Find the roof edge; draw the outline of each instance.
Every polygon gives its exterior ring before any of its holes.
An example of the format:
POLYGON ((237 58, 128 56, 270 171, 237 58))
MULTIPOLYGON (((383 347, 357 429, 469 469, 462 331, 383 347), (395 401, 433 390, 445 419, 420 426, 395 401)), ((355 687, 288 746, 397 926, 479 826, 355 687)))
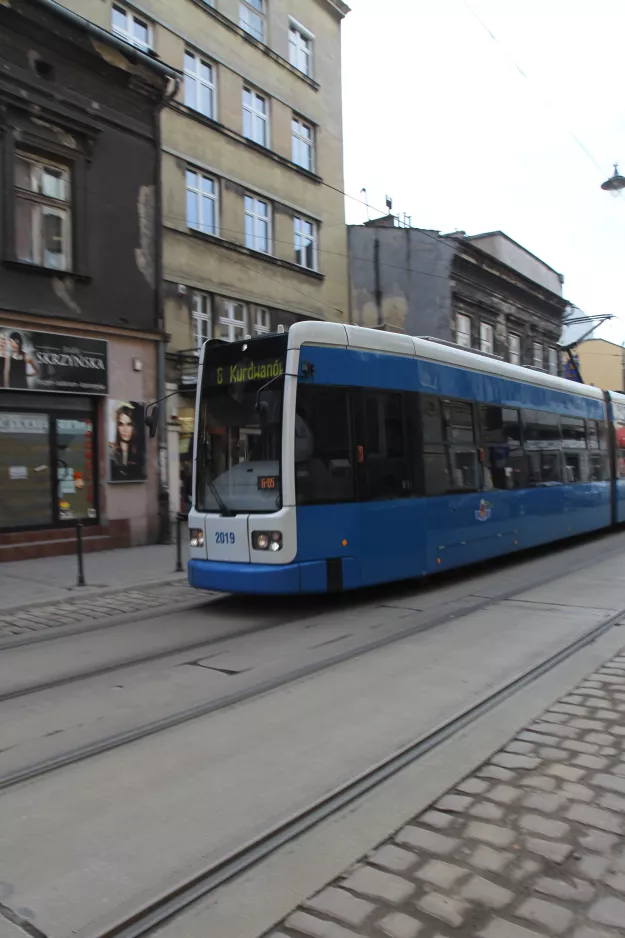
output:
POLYGON ((351 10, 347 3, 342 0, 320 0, 320 2, 325 3, 325 5, 330 7, 339 14, 341 18, 344 18, 351 10))

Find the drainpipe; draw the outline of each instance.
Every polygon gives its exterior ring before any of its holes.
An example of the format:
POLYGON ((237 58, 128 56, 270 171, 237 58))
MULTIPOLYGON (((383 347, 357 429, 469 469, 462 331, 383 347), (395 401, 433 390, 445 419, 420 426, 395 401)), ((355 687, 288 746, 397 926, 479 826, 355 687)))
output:
MULTIPOLYGON (((163 109, 176 95, 180 86, 180 79, 175 76, 173 88, 164 95, 154 113, 154 133, 157 152, 154 177, 155 231, 155 262, 154 266, 155 284, 155 304, 156 322, 160 335, 157 351, 157 400, 166 396, 166 368, 165 347, 166 339, 164 315, 163 248, 162 203, 162 155, 161 114, 163 109)), ((166 544, 171 543, 171 522, 169 509, 167 407, 160 407, 158 430, 158 456, 159 478, 158 492, 159 542, 166 544)))
POLYGON ((374 286, 377 315, 377 322, 378 326, 382 326, 382 289, 381 284, 380 261, 379 255, 380 253, 379 235, 376 232, 374 243, 374 286))

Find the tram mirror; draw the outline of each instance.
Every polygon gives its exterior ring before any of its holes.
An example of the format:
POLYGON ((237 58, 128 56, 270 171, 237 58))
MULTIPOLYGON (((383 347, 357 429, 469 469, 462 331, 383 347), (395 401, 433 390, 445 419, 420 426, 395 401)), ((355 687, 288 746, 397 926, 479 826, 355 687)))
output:
POLYGON ((269 406, 267 401, 256 400, 255 410, 260 427, 265 428, 269 421, 270 411, 269 406))
POLYGON ((150 411, 145 417, 145 424, 148 429, 149 435, 150 438, 154 438, 157 432, 159 419, 159 405, 155 404, 150 411))

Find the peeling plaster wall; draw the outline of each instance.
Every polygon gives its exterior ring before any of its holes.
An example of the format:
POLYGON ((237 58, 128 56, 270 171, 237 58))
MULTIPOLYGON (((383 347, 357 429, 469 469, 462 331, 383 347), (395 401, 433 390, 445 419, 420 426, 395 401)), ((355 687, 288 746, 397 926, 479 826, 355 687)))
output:
POLYGON ((419 229, 382 228, 349 225, 348 233, 351 292, 351 313, 354 324, 370 327, 385 325, 392 326, 412 335, 433 335, 451 340, 452 296, 450 282, 451 265, 456 249, 454 241, 446 241, 433 232, 429 234, 419 229))

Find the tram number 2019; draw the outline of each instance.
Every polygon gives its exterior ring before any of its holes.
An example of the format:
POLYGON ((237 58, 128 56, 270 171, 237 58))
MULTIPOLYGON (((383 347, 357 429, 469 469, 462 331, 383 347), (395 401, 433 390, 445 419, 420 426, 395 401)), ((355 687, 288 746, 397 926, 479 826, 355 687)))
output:
POLYGON ((234 544, 235 542, 235 534, 232 532, 215 532, 215 541, 217 545, 234 544))

